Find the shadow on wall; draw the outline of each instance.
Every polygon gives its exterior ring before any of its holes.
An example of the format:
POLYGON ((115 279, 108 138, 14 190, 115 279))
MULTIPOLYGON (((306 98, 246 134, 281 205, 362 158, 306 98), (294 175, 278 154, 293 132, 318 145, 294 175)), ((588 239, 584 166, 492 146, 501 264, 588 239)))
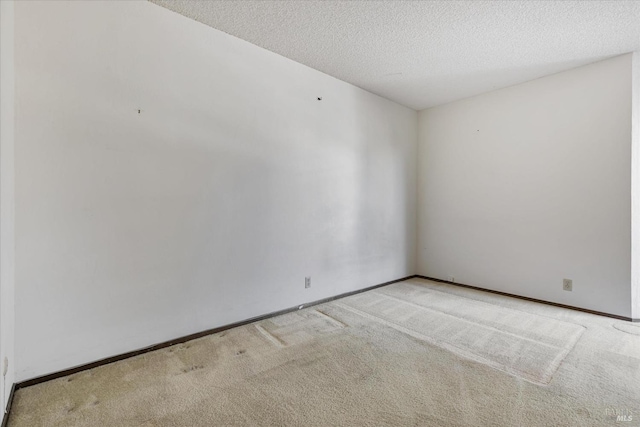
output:
POLYGON ((17 156, 17 274, 21 285, 16 298, 20 379, 24 379, 247 318, 406 276, 409 253, 407 226, 407 185, 414 178, 406 170, 413 148, 406 129, 414 129, 416 113, 316 71, 146 2, 86 2, 40 3, 22 2, 16 44, 20 52, 17 107, 20 138, 17 156), (310 290, 303 287, 306 276, 313 277, 310 290))

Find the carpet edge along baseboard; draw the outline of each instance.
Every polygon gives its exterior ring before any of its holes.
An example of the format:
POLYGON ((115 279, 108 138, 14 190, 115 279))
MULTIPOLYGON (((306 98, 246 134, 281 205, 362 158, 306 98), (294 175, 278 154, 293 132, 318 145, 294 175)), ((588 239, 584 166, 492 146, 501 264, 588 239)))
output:
POLYGON ((113 356, 41 376, 15 383, 13 387, 7 407, 10 408, 11 398, 13 393, 13 389, 17 390, 51 380, 70 375, 86 370, 171 346, 227 330, 295 311, 304 308, 328 302, 396 283, 414 278, 418 278, 491 293, 554 306, 617 319, 634 322, 640 322, 640 319, 633 319, 628 317, 542 300, 488 289, 421 275, 411 275, 402 278, 371 286, 361 289, 344 293, 285 309, 254 317, 244 320, 184 336, 136 350, 113 356))
POLYGON ((19 382, 14 384, 16 390, 73 374, 100 366, 126 359, 188 341, 217 333, 230 329, 242 326, 292 312, 304 308, 321 304, 385 286, 417 277, 414 275, 410 275, 402 278, 367 287, 365 288, 336 295, 311 302, 305 303, 281 310, 257 316, 244 320, 194 333, 149 346, 141 349, 135 350, 66 369, 19 382))
POLYGON ((421 275, 415 275, 414 277, 426 280, 443 283, 452 285, 486 292, 519 299, 553 306, 582 312, 631 322, 640 322, 640 319, 634 319, 629 317, 587 309, 539 299, 512 294, 500 291, 493 290, 470 285, 450 281, 421 275))

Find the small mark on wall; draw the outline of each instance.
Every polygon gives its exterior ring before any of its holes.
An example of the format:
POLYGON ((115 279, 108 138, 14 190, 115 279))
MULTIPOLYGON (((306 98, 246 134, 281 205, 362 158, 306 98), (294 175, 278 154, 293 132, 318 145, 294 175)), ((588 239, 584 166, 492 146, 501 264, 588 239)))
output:
POLYGON ((322 100, 322 97, 317 97, 317 100, 320 101, 322 100))

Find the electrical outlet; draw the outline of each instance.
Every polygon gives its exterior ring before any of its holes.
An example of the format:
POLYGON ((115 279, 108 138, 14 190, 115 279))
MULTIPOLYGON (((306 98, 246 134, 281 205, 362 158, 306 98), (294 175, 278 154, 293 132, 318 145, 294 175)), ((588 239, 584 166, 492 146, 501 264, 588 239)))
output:
POLYGON ((563 279, 563 290, 568 291, 572 291, 572 280, 570 279, 563 279))
POLYGON ((453 276, 448 276, 448 281, 452 283, 455 283, 455 277, 453 276))
POLYGON ((310 288, 311 286, 311 277, 305 277, 305 288, 310 288))

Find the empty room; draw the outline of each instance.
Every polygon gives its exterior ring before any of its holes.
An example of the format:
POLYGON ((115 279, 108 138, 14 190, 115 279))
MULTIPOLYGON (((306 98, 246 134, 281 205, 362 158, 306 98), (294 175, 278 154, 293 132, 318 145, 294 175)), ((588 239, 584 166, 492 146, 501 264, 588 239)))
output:
POLYGON ((389 1, 0 0, 0 395, 4 427, 413 426, 640 426, 640 1, 389 1))

